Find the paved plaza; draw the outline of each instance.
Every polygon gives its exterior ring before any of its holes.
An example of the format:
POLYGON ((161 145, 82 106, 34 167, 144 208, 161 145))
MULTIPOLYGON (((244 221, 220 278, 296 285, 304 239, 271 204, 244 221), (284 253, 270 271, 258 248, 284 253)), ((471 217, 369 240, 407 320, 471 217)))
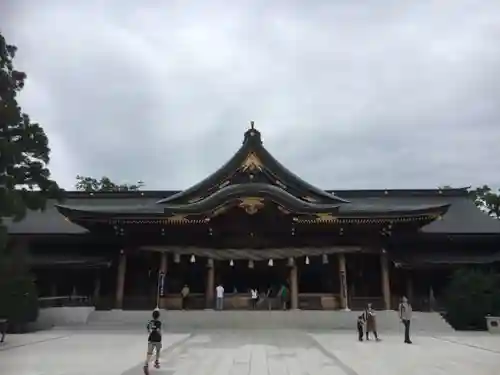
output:
MULTIPOLYGON (((475 374, 482 375, 497 374, 500 363, 500 336, 491 336, 486 333, 476 334, 455 334, 447 336, 415 336, 413 345, 403 345, 401 336, 396 334, 385 335, 382 342, 357 342, 354 332, 308 332, 287 330, 244 330, 238 331, 220 330, 216 331, 202 331, 190 334, 165 334, 161 370, 151 369, 151 374, 162 375, 282 375, 367 375, 380 374, 393 375, 475 374)), ((23 335, 9 335, 6 343, 0 345, 0 375, 120 375, 143 374, 141 365, 144 355, 146 334, 135 330, 103 330, 55 330, 23 335)))

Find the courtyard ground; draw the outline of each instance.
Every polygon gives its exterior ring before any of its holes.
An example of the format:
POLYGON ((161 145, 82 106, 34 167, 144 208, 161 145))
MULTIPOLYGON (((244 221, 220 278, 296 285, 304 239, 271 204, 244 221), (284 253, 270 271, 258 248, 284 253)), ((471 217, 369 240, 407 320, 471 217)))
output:
MULTIPOLYGON (((236 331, 202 331, 191 334, 166 334, 160 370, 151 369, 151 374, 164 375, 328 375, 345 374, 349 375, 400 374, 410 375, 459 374, 497 375, 500 362, 500 336, 493 336, 486 333, 472 334, 457 333, 450 336, 414 336, 414 345, 403 345, 401 336, 396 334, 384 335, 382 342, 357 342, 354 332, 310 332, 283 330, 248 330, 236 331)), ((23 335, 9 335, 6 343, 0 345, 0 375, 122 375, 141 374, 145 347, 145 333, 134 330, 55 330, 23 335)))

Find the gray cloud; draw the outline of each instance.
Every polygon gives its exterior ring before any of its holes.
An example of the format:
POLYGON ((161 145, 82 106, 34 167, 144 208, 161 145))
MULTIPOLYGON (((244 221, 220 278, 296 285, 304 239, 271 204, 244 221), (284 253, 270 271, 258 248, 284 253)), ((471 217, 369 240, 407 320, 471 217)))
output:
POLYGON ((267 148, 283 163, 310 182, 324 188, 430 188, 446 184, 461 186, 484 184, 500 185, 500 150, 497 143, 500 138, 500 3, 496 1, 406 1, 377 0, 363 3, 320 1, 314 3, 249 1, 172 2, 142 1, 72 2, 52 0, 40 2, 17 1, 0 17, 9 40, 20 48, 16 65, 28 73, 29 80, 21 100, 26 111, 46 128, 53 150, 51 168, 55 177, 65 188, 71 188, 76 174, 97 176, 106 175, 121 182, 145 181, 149 189, 183 189, 196 182, 222 165, 240 145, 249 120, 255 120, 267 148))

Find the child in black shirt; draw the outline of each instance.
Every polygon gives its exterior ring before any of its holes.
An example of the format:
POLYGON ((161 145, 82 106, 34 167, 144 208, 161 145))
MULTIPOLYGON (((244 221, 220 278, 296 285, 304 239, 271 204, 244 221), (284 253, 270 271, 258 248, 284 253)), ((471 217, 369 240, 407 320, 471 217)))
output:
POLYGON ((146 361, 144 365, 144 373, 147 375, 149 374, 149 363, 153 354, 153 351, 155 351, 155 357, 156 355, 155 364, 155 368, 159 368, 160 366, 159 360, 160 356, 160 352, 162 347, 162 335, 161 331, 162 325, 161 321, 159 320, 160 314, 159 310, 154 310, 152 315, 153 319, 149 321, 147 325, 147 329, 149 334, 148 339, 148 347, 147 352, 146 361))
POLYGON ((365 318, 363 313, 362 315, 358 316, 357 322, 357 326, 358 336, 359 341, 363 341, 364 330, 365 326, 365 318))

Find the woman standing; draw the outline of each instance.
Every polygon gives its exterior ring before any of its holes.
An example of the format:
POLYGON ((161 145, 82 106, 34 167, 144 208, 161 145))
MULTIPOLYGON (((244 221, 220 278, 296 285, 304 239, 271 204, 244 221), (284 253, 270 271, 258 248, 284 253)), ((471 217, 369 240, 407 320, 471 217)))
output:
POLYGON ((376 324, 376 314, 374 309, 373 311, 372 305, 373 304, 369 303, 366 308, 364 314, 364 319, 366 323, 366 340, 369 340, 369 335, 372 331, 375 337, 376 341, 380 341, 379 337, 378 336, 376 324))

